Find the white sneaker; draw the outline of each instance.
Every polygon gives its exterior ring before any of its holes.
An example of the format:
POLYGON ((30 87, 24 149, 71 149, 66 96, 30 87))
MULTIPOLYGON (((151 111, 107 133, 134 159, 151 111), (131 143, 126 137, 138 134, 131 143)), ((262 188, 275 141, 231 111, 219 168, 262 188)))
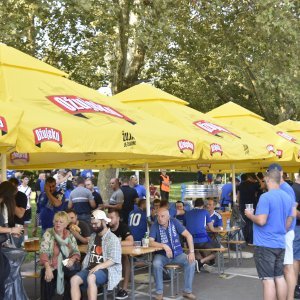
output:
POLYGON ((204 264, 203 267, 207 272, 212 273, 215 271, 215 267, 207 265, 208 264, 204 264))

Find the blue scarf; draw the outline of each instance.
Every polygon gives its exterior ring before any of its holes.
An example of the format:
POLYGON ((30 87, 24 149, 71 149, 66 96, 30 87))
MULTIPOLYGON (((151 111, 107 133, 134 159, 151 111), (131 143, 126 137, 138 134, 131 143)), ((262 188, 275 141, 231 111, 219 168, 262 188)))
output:
POLYGON ((183 253, 183 250, 180 243, 179 236, 177 232, 176 228, 172 219, 170 219, 169 222, 167 229, 166 230, 163 226, 159 225, 159 231, 161 242, 161 243, 169 245, 172 250, 173 254, 173 257, 177 257, 179 255, 183 253))

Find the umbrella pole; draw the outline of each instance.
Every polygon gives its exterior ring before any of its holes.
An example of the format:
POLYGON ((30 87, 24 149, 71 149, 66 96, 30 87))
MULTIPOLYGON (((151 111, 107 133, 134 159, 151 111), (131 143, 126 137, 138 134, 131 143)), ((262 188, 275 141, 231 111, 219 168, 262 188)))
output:
POLYGON ((236 176, 235 171, 235 166, 233 163, 232 168, 232 179, 233 195, 233 203, 236 203, 236 184, 235 180, 236 176))
POLYGON ((2 182, 7 180, 6 171, 7 171, 6 158, 6 154, 2 153, 1 154, 1 174, 2 182))
POLYGON ((145 166, 145 180, 146 196, 146 205, 147 213, 147 217, 150 217, 151 214, 150 209, 150 198, 149 181, 149 170, 148 163, 146 163, 145 166))

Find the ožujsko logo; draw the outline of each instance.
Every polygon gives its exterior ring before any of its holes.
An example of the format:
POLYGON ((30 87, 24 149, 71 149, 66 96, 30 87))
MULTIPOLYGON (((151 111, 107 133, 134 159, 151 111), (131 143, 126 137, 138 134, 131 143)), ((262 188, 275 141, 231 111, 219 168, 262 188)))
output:
POLYGON ((133 146, 136 145, 136 140, 133 135, 129 132, 126 132, 122 131, 122 135, 124 146, 125 147, 133 146))
POLYGON ((204 130, 209 133, 215 136, 219 136, 220 137, 219 133, 226 133, 234 136, 238 138, 240 138, 239 136, 223 127, 206 121, 204 120, 199 120, 192 123, 199 128, 204 130))
POLYGON ((270 144, 268 145, 266 146, 268 147, 266 147, 269 153, 275 153, 275 150, 274 145, 270 144))
POLYGON ((279 149, 276 150, 276 155, 278 158, 282 158, 283 154, 283 150, 279 149))
POLYGON ((16 152, 12 152, 10 155, 10 160, 12 163, 18 160, 20 160, 24 161, 29 162, 29 153, 19 153, 15 151, 16 152))
POLYGON ((210 151, 211 157, 214 153, 218 153, 218 152, 222 155, 223 155, 223 151, 221 145, 216 143, 212 143, 214 144, 210 144, 210 151))
POLYGON ((35 143, 37 147, 41 147, 41 143, 46 142, 53 142, 58 143, 62 148, 62 136, 61 131, 53 128, 47 127, 40 127, 33 130, 33 131, 35 139, 35 143))
POLYGON ((93 101, 70 95, 71 96, 65 95, 58 95, 54 96, 46 96, 50 101, 61 108, 65 111, 79 117, 88 118, 82 114, 85 113, 101 113, 115 117, 123 119, 134 125, 136 122, 124 115, 117 111, 111 107, 97 103, 93 101))
POLYGON ((293 143, 299 144, 299 143, 296 138, 295 138, 292 136, 291 136, 285 132, 279 131, 275 133, 279 134, 278 135, 287 140, 293 143))
POLYGON ((179 151, 183 153, 184 150, 190 150, 192 153, 193 155, 194 151, 194 143, 188 140, 183 139, 178 141, 177 142, 178 148, 181 150, 179 151))
POLYGON ((2 136, 6 134, 7 134, 8 130, 6 121, 4 117, 0 116, 0 128, 2 136))

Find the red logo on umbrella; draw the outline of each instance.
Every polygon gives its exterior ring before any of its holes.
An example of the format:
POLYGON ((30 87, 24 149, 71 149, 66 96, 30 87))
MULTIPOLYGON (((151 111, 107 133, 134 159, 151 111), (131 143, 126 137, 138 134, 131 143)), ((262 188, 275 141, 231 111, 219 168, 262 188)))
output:
POLYGON ((40 127, 33 130, 33 131, 35 139, 35 143, 37 147, 41 147, 41 143, 46 142, 53 142, 58 143, 62 148, 62 136, 61 131, 53 128, 47 127, 40 127))
POLYGON ((17 160, 26 160, 24 161, 29 162, 29 153, 19 153, 15 151, 16 152, 12 152, 10 155, 10 160, 12 163, 17 160))
POLYGON ((222 137, 218 134, 221 133, 226 133, 234 136, 238 138, 240 138, 239 136, 230 131, 223 127, 216 124, 211 123, 204 120, 199 120, 192 123, 199 128, 204 130, 212 135, 222 137))
POLYGON ((296 138, 295 138, 292 136, 291 136, 285 132, 279 131, 276 133, 283 138, 289 141, 294 143, 299 144, 299 143, 296 138))
POLYGON ((8 130, 6 121, 4 117, 0 116, 0 126, 1 134, 3 135, 7 134, 8 130))
POLYGON ((211 156, 215 153, 219 152, 222 156, 223 154, 222 146, 220 144, 214 143, 210 145, 210 152, 211 156))
POLYGON ((82 114, 85 113, 100 113, 119 118, 123 119, 134 125, 136 122, 109 106, 100 104, 93 101, 75 96, 69 95, 57 95, 55 96, 46 96, 50 101, 61 108, 65 111, 79 117, 88 118, 82 114))
POLYGON ((181 152, 185 151, 183 150, 188 150, 192 151, 193 154, 194 152, 194 143, 188 140, 182 139, 184 140, 179 140, 177 143, 178 146, 181 152))
POLYGON ((268 147, 266 147, 269 153, 275 153, 275 150, 274 145, 270 144, 268 145, 266 146, 268 147))
POLYGON ((278 158, 282 158, 283 154, 283 150, 279 149, 276 150, 276 155, 278 158))

